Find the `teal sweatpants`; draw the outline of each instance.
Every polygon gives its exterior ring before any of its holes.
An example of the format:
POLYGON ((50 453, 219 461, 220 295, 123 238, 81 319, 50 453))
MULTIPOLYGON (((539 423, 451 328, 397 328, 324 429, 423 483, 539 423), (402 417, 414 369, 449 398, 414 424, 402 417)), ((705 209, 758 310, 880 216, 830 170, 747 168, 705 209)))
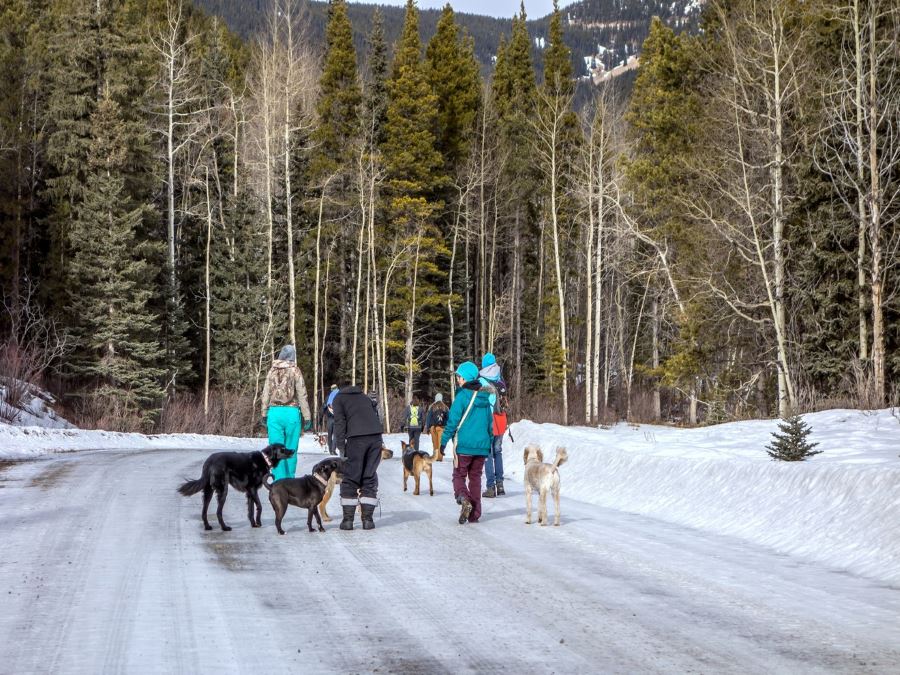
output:
POLYGON ((297 451, 302 425, 302 415, 297 407, 285 406, 273 406, 268 409, 267 422, 268 440, 270 444, 279 443, 283 444, 287 449, 295 451, 294 455, 286 460, 281 460, 272 472, 274 481, 284 478, 294 478, 297 462, 297 451))

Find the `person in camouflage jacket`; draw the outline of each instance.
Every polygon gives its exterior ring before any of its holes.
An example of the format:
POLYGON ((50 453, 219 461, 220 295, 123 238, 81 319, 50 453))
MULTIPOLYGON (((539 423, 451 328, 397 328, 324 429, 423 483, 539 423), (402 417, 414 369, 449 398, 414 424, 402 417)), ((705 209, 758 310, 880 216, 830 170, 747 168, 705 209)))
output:
POLYGON ((269 444, 280 443, 294 452, 290 459, 281 461, 272 472, 275 480, 295 477, 299 439, 302 429, 308 429, 311 425, 311 417, 303 375, 296 363, 296 352, 293 345, 286 345, 280 352, 267 375, 263 391, 261 404, 262 420, 267 429, 269 444))

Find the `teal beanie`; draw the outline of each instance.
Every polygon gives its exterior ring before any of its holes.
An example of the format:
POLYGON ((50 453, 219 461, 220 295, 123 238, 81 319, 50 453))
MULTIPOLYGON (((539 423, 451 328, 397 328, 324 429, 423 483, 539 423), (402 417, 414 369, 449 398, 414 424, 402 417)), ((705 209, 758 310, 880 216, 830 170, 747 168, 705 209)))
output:
POLYGON ((479 372, 478 367, 472 361, 467 361, 459 365, 455 372, 467 382, 473 381, 478 378, 479 372))

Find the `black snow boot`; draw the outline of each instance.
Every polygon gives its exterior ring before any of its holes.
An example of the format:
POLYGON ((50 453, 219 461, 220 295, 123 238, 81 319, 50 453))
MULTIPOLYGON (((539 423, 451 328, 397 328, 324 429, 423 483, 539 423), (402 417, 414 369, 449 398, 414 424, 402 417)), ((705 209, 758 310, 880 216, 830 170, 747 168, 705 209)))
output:
POLYGON ((353 524, 355 515, 356 505, 345 505, 342 507, 343 511, 343 519, 339 527, 342 530, 353 530, 353 524))
POLYGON ((501 496, 505 495, 505 492, 502 479, 501 481, 497 481, 496 486, 496 492, 497 496, 501 496))
POLYGON ((373 517, 375 509, 375 505, 371 504, 361 504, 362 513, 361 515, 362 525, 364 530, 370 530, 375 528, 373 517))
POLYGON ((493 486, 489 486, 482 494, 482 498, 493 498, 497 496, 500 492, 493 486))

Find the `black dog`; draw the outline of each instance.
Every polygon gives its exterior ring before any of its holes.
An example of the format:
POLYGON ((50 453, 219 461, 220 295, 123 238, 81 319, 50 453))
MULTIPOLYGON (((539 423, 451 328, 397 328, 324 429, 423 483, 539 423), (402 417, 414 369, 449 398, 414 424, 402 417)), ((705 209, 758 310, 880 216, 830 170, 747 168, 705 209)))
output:
POLYGON ((325 531, 317 506, 322 500, 330 477, 333 473, 342 471, 343 461, 339 458, 329 458, 318 463, 313 467, 312 474, 292 479, 282 479, 274 482, 270 488, 269 499, 275 513, 275 521, 278 534, 285 534, 281 525, 283 517, 289 505, 308 509, 307 525, 310 532, 315 532, 312 526, 312 520, 315 515, 320 533, 325 531))
POLYGON ((236 489, 244 492, 247 498, 248 516, 252 527, 261 527, 261 504, 257 491, 263 484, 273 468, 283 459, 287 459, 294 454, 294 450, 287 450, 282 444, 272 444, 262 450, 249 453, 221 452, 210 455, 204 463, 200 479, 186 482, 178 488, 178 492, 185 496, 191 496, 203 490, 202 519, 206 530, 212 529, 208 521, 207 512, 214 491, 217 495, 218 505, 216 513, 220 526, 224 532, 232 529, 224 523, 222 512, 226 498, 229 484, 236 489), (254 520, 253 509, 254 503, 256 507, 256 515, 254 520))

